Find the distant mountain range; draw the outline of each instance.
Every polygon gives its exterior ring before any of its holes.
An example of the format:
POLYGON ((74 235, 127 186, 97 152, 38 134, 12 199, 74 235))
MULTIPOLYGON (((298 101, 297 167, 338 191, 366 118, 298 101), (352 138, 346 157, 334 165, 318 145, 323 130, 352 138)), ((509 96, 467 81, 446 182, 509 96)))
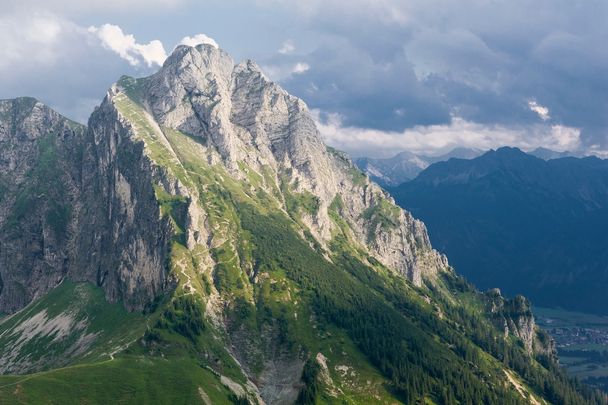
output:
POLYGON ((586 156, 585 154, 578 152, 572 152, 568 151, 560 152, 545 148, 540 147, 528 152, 527 153, 538 158, 545 160, 551 160, 560 158, 571 157, 577 157, 581 158, 586 156))
POLYGON ((482 154, 482 150, 466 148, 456 148, 448 153, 437 156, 431 156, 419 155, 406 151, 401 152, 394 156, 389 158, 372 158, 362 157, 354 160, 355 164, 374 181, 385 187, 395 186, 412 179, 429 166, 434 163, 448 160, 451 158, 471 159, 482 154))
MULTIPOLYGON (((500 287, 507 295, 523 293, 538 305, 560 307, 598 313, 608 313, 608 231, 608 161, 594 157, 580 158, 570 157, 544 160, 513 148, 501 148, 471 160, 455 159, 431 165, 414 180, 390 189, 398 203, 426 222, 434 246, 448 254, 456 269, 482 288, 500 287)), ((536 151, 538 155, 549 157, 545 151, 536 151)))
MULTIPOLYGON (((467 159, 472 159, 482 155, 485 151, 480 149, 459 147, 447 153, 435 156, 420 155, 407 151, 401 152, 390 158, 376 158, 362 157, 354 159, 355 164, 373 180, 384 187, 392 187, 413 179, 426 168, 435 163, 439 162, 446 161, 452 158, 467 159)), ((540 147, 526 153, 544 160, 549 160, 567 157, 583 157, 587 155, 571 151, 560 152, 545 148, 540 147)))

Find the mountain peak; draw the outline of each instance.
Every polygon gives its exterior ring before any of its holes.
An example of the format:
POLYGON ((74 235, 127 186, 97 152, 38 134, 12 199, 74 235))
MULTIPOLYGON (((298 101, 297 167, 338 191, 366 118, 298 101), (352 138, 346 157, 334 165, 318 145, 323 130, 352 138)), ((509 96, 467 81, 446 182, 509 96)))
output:
MULTIPOLYGON (((231 56, 222 49, 210 44, 201 43, 195 46, 185 45, 178 45, 167 59, 163 65, 163 69, 169 66, 179 64, 185 60, 192 62, 212 61, 220 59, 228 60, 233 64, 231 56)), ((201 67, 205 65, 204 63, 198 63, 201 67)))
POLYGON ((11 111, 14 115, 15 118, 21 117, 25 117, 33 113, 36 106, 38 110, 44 109, 45 110, 52 110, 45 105, 41 103, 36 99, 32 97, 17 97, 19 98, 0 100, 0 110, 5 114, 11 111))
MULTIPOLYGON (((338 198, 345 208, 340 213, 354 228, 355 243, 360 244, 386 266, 408 277, 417 285, 421 285, 423 275, 433 275, 447 266, 444 259, 431 249, 423 224, 397 209, 388 195, 356 169, 351 161, 327 148, 323 143, 314 121, 304 102, 290 95, 277 84, 268 80, 253 61, 247 60, 236 65, 227 53, 208 44, 195 47, 178 47, 159 72, 146 78, 121 80, 109 95, 107 108, 115 109, 131 124, 138 138, 150 138, 149 143, 165 145, 172 160, 179 160, 178 147, 171 147, 172 137, 182 134, 197 141, 197 156, 201 160, 220 167, 234 178, 241 180, 249 178, 252 172, 263 178, 265 192, 276 195, 276 190, 288 190, 292 193, 314 197, 316 209, 306 220, 306 230, 326 249, 337 229, 330 212, 338 198), (393 218, 383 229, 377 229, 380 214, 393 218), (418 246, 411 247, 409 234, 413 234, 418 246), (142 127, 139 122, 150 124, 142 127)), ((208 231, 196 230, 197 234, 203 235, 208 231)), ((285 204, 285 197, 280 197, 280 204, 285 204)))
POLYGON ((32 107, 37 103, 39 102, 36 98, 27 96, 23 96, 25 97, 19 97, 11 99, 6 99, 0 100, 0 104, 4 105, 8 104, 19 105, 27 106, 28 105, 32 107))
POLYGON ((181 45, 177 47, 165 62, 159 72, 152 76, 168 81, 172 85, 176 85, 180 81, 183 86, 190 90, 196 90, 203 91, 212 81, 229 82, 232 72, 234 66, 234 62, 230 55, 221 49, 209 44, 200 44, 196 46, 181 45))
POLYGON ((509 156, 515 156, 519 155, 521 156, 526 155, 526 153, 520 149, 516 147, 507 146, 503 146, 489 152, 490 153, 494 153, 498 155, 509 156))
POLYGON ((477 159, 473 159, 472 161, 482 164, 483 163, 489 163, 491 167, 496 167, 504 165, 511 166, 520 164, 523 162, 541 162, 541 160, 535 156, 531 155, 516 147, 504 146, 506 147, 501 147, 495 150, 491 150, 482 155, 477 159))
POLYGON ((58 133, 63 131, 63 127, 70 128, 78 128, 78 130, 83 130, 83 126, 68 119, 43 103, 32 97, 19 97, 14 99, 0 100, 0 137, 26 137, 29 139, 36 139, 48 134, 50 129, 58 133))

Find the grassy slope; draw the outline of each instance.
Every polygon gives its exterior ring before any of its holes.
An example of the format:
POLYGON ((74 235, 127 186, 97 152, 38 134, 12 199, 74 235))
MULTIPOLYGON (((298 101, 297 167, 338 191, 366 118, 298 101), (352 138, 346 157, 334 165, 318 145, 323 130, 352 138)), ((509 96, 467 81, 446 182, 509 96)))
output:
POLYGON ((84 333, 99 333, 92 349, 71 360, 71 366, 20 376, 0 376, 0 403, 53 403, 57 404, 78 403, 160 403, 173 404, 202 403, 202 397, 206 394, 213 404, 232 403, 230 391, 221 383, 217 375, 199 364, 185 352, 178 349, 168 360, 161 357, 148 355, 138 341, 144 334, 147 322, 152 322, 159 317, 158 313, 146 316, 140 313, 127 313, 120 304, 110 304, 106 302, 101 289, 90 284, 65 283, 13 316, 4 319, 0 326, 0 347, 12 348, 15 339, 5 335, 42 311, 46 311, 50 319, 62 314, 71 314, 78 320, 86 320, 88 325, 85 331, 78 331, 59 342, 49 342, 49 336, 41 336, 24 347, 21 355, 36 359, 42 356, 57 355, 56 364, 51 357, 49 365, 54 365, 63 361, 62 351, 84 333), (118 350, 123 354, 111 355, 118 350), (124 351, 129 344, 130 348, 124 351))
POLYGON ((200 367, 192 360, 180 358, 168 360, 157 358, 127 356, 113 360, 89 364, 82 364, 26 376, 7 376, 0 378, 0 403, 29 404, 41 403, 50 404, 66 404, 77 403, 98 404, 121 403, 187 404, 202 403, 205 395, 210 399, 212 404, 232 404, 229 390, 221 384, 215 374, 208 370, 200 367))
MULTIPOLYGON (((394 342, 399 346, 398 339, 408 340, 426 354, 425 362, 431 363, 430 367, 448 362, 457 364, 462 361, 449 349, 446 341, 441 344, 433 343, 438 337, 415 324, 418 310, 424 311, 420 305, 412 315, 413 321, 404 320, 393 306, 369 291, 367 280, 357 279, 340 267, 332 265, 315 252, 297 235, 293 221, 281 214, 276 203, 264 191, 253 192, 233 181, 218 168, 210 168, 201 163, 196 153, 196 142, 185 135, 171 131, 168 138, 190 176, 199 179, 205 187, 199 190, 204 199, 213 201, 206 211, 222 213, 215 220, 219 221, 229 215, 236 224, 236 231, 246 235, 254 247, 251 253, 257 268, 253 271, 268 278, 251 287, 256 295, 255 307, 245 300, 238 314, 253 334, 267 321, 264 316, 283 321, 286 326, 286 340, 302 346, 309 353, 323 352, 328 357, 340 347, 340 341, 318 331, 320 325, 311 325, 309 309, 314 308, 319 313, 332 310, 320 324, 329 329, 344 317, 371 319, 381 314, 390 314, 389 318, 380 319, 377 324, 368 325, 370 334, 374 328, 394 335, 396 328, 398 337, 394 342), (324 338, 330 340, 325 350, 317 343, 324 338), (222 187, 214 189, 214 184, 222 187)), ((377 341, 368 341, 358 333, 362 326, 343 323, 341 334, 344 340, 357 340, 349 346, 359 357, 358 369, 370 369, 377 377, 369 381, 379 381, 380 390, 371 394, 389 401, 392 395, 387 392, 381 375, 392 374, 390 367, 382 364, 380 360, 369 362, 370 352, 376 350, 373 344, 382 345, 377 341), (368 356, 360 355, 362 349, 368 356), (381 374, 376 367, 383 369, 381 374)), ((237 260, 231 260, 229 267, 221 264, 229 261, 219 256, 221 279, 225 285, 232 271, 234 282, 220 287, 225 293, 247 298, 248 282, 237 277, 243 274, 237 260)), ((333 370, 339 386, 345 386, 358 401, 370 401, 370 390, 366 389, 367 379, 348 384, 341 375, 336 375, 341 368, 338 360, 333 359, 333 370)), ((420 373, 429 373, 433 370, 423 365, 422 356, 416 360, 402 358, 420 373)), ((490 361, 484 369, 499 381, 503 369, 490 361)), ((377 273, 359 263, 361 272, 369 272, 368 278, 377 273)), ((380 286, 396 281, 379 278, 374 281, 380 286)), ((439 379, 430 383, 436 391, 441 384, 439 379)), ((400 349, 388 345, 385 350, 400 349)), ((406 282, 400 285, 407 290, 406 282)), ((415 294, 411 294, 410 299, 415 300, 415 294)), ((235 253, 227 255, 232 258, 235 253)))
POLYGON ((118 351, 142 335, 145 328, 146 318, 140 314, 126 312, 120 304, 108 304, 105 300, 102 290, 89 284, 76 284, 66 281, 60 286, 14 315, 3 319, 0 325, 0 350, 5 356, 9 350, 14 352, 16 342, 22 340, 26 334, 36 330, 37 325, 27 322, 33 319, 45 318, 49 324, 56 320, 69 319, 72 323, 67 335, 59 336, 58 327, 47 329, 40 328, 35 336, 22 345, 16 358, 33 362, 42 360, 50 366, 64 365, 68 362, 86 360, 106 359, 113 351, 118 351), (82 353, 67 357, 65 351, 79 345, 79 339, 86 335, 95 336, 93 346, 82 353), (73 327, 80 323, 82 327, 73 327))

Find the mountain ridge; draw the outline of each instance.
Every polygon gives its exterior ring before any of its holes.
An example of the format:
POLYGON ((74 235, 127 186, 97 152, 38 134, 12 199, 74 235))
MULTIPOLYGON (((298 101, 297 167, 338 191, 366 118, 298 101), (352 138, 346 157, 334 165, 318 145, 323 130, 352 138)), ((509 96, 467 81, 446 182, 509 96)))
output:
POLYGON ((447 153, 436 156, 430 156, 415 154, 408 151, 401 152, 390 158, 371 158, 361 157, 354 160, 355 164, 374 181, 384 187, 392 187, 413 179, 422 171, 434 163, 451 159, 451 158, 470 159, 478 156, 483 153, 481 150, 468 148, 459 147, 454 149, 447 153))
POLYGON ((409 208, 428 222, 434 242, 455 261, 457 268, 485 289, 498 285, 510 295, 521 293, 533 299, 537 305, 570 307, 590 312, 601 312, 604 305, 598 290, 605 281, 605 270, 601 258, 602 235, 600 230, 606 219, 606 209, 608 205, 608 163, 596 157, 575 158, 567 157, 545 161, 515 149, 502 148, 470 161, 454 161, 439 163, 430 167, 415 180, 392 190, 399 204, 409 208), (434 198, 443 201, 443 205, 433 204, 434 198), (472 249, 476 249, 477 255, 471 257, 472 249), (588 292, 577 296, 577 291, 588 292))

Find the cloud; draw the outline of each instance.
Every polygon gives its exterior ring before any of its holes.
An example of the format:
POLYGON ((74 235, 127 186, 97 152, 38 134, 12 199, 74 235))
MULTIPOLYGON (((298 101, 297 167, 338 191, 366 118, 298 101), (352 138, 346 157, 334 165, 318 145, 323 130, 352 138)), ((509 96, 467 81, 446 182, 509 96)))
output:
POLYGON ((123 0, 89 0, 85 1, 79 0, 55 0, 51 1, 41 0, 19 0, 17 1, 9 0, 7 5, 3 4, 5 9, 22 11, 43 10, 63 15, 84 14, 113 11, 118 11, 124 13, 128 13, 141 14, 143 6, 148 11, 156 9, 172 9, 184 4, 189 0, 130 0, 127 2, 123 0))
POLYGON ((162 66, 167 57, 167 55, 162 43, 158 40, 153 40, 146 44, 141 44, 137 43, 134 36, 129 34, 125 34, 119 26, 108 24, 104 24, 99 27, 91 26, 87 30, 98 37, 105 48, 111 50, 127 61, 133 66, 138 66, 143 61, 148 67, 152 67, 153 65, 162 66))
POLYGON ((54 64, 61 53, 61 49, 57 45, 61 37, 68 32, 74 30, 75 26, 49 13, 37 13, 33 14, 20 14, 17 19, 14 15, 3 15, 0 19, 0 42, 2 46, 0 50, 0 71, 16 67, 26 59, 35 64, 54 64))
POLYGON ((265 74, 272 80, 278 82, 282 82, 286 80, 291 78, 296 75, 300 75, 310 70, 310 66, 308 63, 300 62, 294 63, 289 63, 273 65, 263 65, 262 68, 265 74))
POLYGON ((196 2, 189 0, 93 0, 85 2, 73 0, 7 0, 0 18, 0 86, 2 97, 27 94, 39 96, 62 111, 82 115, 80 104, 90 106, 120 74, 142 75, 153 72, 164 57, 159 46, 146 47, 153 39, 162 42, 168 51, 181 38, 202 26, 215 34, 235 59, 253 58, 290 93, 302 97, 311 108, 340 116, 342 128, 372 128, 384 134, 402 134, 409 130, 432 127, 451 128, 454 124, 453 117, 477 126, 487 134, 508 141, 499 135, 505 131, 555 133, 555 128, 578 128, 581 149, 608 150, 608 92, 605 84, 608 73, 607 23, 608 1, 592 0, 583 3, 564 0, 515 0, 508 2, 465 0, 458 2, 446 0, 352 0, 346 9, 343 0, 312 0, 294 3, 288 0, 223 1, 196 2), (87 25, 117 21, 122 29, 121 46, 104 46, 98 35, 87 31, 87 25), (546 121, 529 105, 530 100, 548 110, 546 121), (247 32, 243 33, 243 20, 234 17, 236 11, 247 18, 247 32), (124 39, 130 33, 135 39, 125 46, 124 39))
POLYGON ((258 4, 271 7, 279 6, 288 8, 295 11, 301 18, 308 19, 315 19, 322 15, 337 15, 347 19, 357 18, 362 17, 368 19, 373 19, 390 24, 402 24, 406 23, 410 20, 409 5, 402 0, 354 0, 346 3, 342 0, 311 0, 296 2, 289 0, 257 0, 258 4))
POLYGON ((528 105, 531 111, 535 112, 542 119, 540 120, 546 121, 550 119, 550 113, 548 108, 543 106, 539 104, 535 101, 528 101, 528 105))
POLYGON ((324 114, 317 110, 312 110, 322 137, 330 145, 356 156, 392 156, 398 151, 405 150, 423 154, 434 154, 446 152, 456 147, 467 147, 485 150, 506 145, 519 147, 525 150, 531 150, 541 146, 558 151, 577 151, 580 146, 580 129, 557 125, 534 125, 522 127, 508 127, 500 125, 485 125, 454 117, 450 124, 412 127, 400 132, 344 126, 342 119, 338 114, 324 114))
POLYGON ((85 124, 94 107, 100 103, 107 89, 123 74, 138 75, 152 72, 154 68, 164 60, 165 54, 162 45, 159 41, 152 41, 147 44, 138 44, 132 36, 125 35, 120 28, 108 25, 97 28, 89 29, 55 14, 47 12, 33 13, 17 11, 3 14, 0 18, 0 41, 3 45, 0 49, 0 98, 12 98, 22 96, 33 96, 65 115, 85 124))
MULTIPOLYGON (((339 113, 346 126, 374 128, 383 130, 398 131, 413 125, 427 125, 448 123, 450 119, 450 113, 438 92, 421 82, 416 75, 410 62, 404 53, 393 54, 389 58, 372 55, 358 43, 342 38, 333 38, 322 43, 314 51, 305 55, 298 55, 298 62, 305 63, 312 68, 297 74, 268 75, 273 78, 278 76, 288 91, 304 98, 311 107, 330 113, 339 113)), ((295 64, 292 56, 286 60, 282 58, 274 60, 273 66, 283 66, 283 72, 288 68, 292 71, 295 64)))
POLYGON ((215 48, 219 48, 218 43, 212 38, 206 35, 201 33, 193 36, 194 37, 187 36, 182 39, 179 44, 183 45, 194 46, 201 44, 206 44, 214 46, 215 48))
POLYGON ((301 74, 309 70, 311 68, 310 67, 307 63, 297 62, 293 67, 291 71, 292 74, 301 74))
POLYGON ((279 54, 285 55, 293 53, 296 50, 295 45, 292 40, 286 40, 281 46, 281 47, 278 51, 279 54))
POLYGON ((608 1, 591 0, 583 5, 565 0, 515 0, 508 2, 428 0, 352 0, 345 11, 341 0, 312 0, 293 6, 289 0, 258 0, 258 4, 281 9, 287 14, 297 16, 298 26, 288 34, 306 49, 312 46, 304 41, 309 32, 314 32, 314 49, 307 53, 299 52, 298 58, 315 68, 305 73, 286 77, 282 84, 292 93, 302 96, 311 107, 340 115, 345 127, 373 128, 386 132, 400 133, 407 129, 432 125, 450 126, 450 115, 486 127, 525 128, 543 121, 548 129, 548 122, 569 128, 580 128, 581 148, 599 147, 608 150, 608 96, 604 80, 608 73, 608 50, 604 43, 608 33, 605 17, 608 13, 608 1), (530 105, 533 100, 542 100, 542 104, 530 105), (538 12, 524 12, 532 8, 538 12))

